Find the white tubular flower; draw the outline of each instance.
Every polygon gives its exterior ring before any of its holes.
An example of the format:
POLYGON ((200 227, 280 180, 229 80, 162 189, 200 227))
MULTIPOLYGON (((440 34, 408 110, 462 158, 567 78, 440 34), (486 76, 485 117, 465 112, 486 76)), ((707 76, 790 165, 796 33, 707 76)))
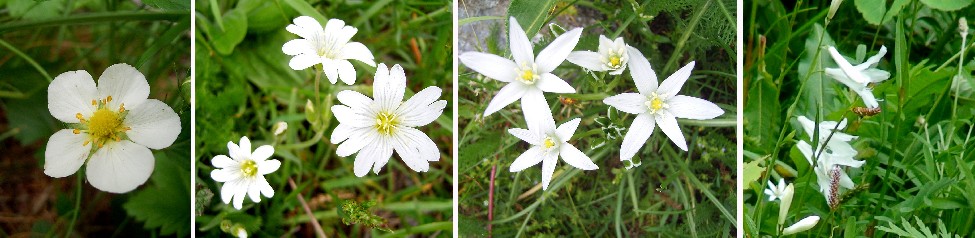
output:
POLYGON ((460 61, 469 68, 490 78, 507 83, 495 96, 487 106, 484 116, 488 116, 517 100, 521 99, 523 109, 526 113, 526 117, 530 117, 528 111, 539 110, 543 107, 548 107, 543 96, 543 92, 563 93, 576 93, 575 89, 559 77, 551 73, 556 68, 564 61, 577 44, 581 35, 582 29, 576 28, 565 33, 558 37, 535 57, 533 53, 533 49, 528 37, 515 18, 511 16, 509 24, 509 43, 514 61, 495 55, 477 52, 465 52, 459 56, 460 61))
MULTIPOLYGON (((780 200, 780 205, 778 223, 780 225, 784 224, 785 218, 787 217, 789 209, 790 209, 794 194, 794 184, 788 184, 783 190, 779 198, 780 200)), ((782 184, 780 180, 780 187, 782 184)))
POLYGON ((269 145, 263 145, 251 152, 251 143, 245 135, 240 140, 239 146, 231 141, 227 143, 229 157, 223 154, 213 157, 212 164, 216 169, 211 172, 211 178, 215 181, 224 183, 220 191, 221 199, 225 204, 229 204, 232 198, 234 208, 241 210, 245 196, 250 197, 252 201, 256 203, 261 201, 261 194, 269 198, 274 196, 274 190, 263 176, 279 169, 281 162, 274 159, 269 159, 274 153, 274 148, 269 145))
POLYGON ((441 115, 447 104, 446 100, 437 100, 441 95, 442 90, 432 85, 418 92, 411 98, 403 102, 406 86, 406 75, 401 65, 395 65, 389 70, 382 62, 378 67, 375 77, 372 99, 356 91, 346 90, 338 93, 337 99, 343 104, 331 106, 332 113, 340 123, 329 136, 333 144, 340 144, 335 153, 342 158, 358 152, 354 164, 354 174, 359 177, 365 176, 371 168, 377 175, 392 156, 395 149, 408 167, 417 172, 429 171, 429 161, 440 161, 440 150, 430 137, 415 128, 429 124, 441 115))
POLYGON ((784 229, 782 235, 790 235, 809 230, 815 226, 818 222, 820 218, 819 216, 809 216, 790 226, 784 229))
POLYGON ((515 128, 509 129, 508 132, 522 140, 531 144, 531 148, 515 159, 509 170, 511 172, 517 172, 542 162, 542 180, 543 190, 546 190, 552 178, 559 157, 568 164, 574 167, 584 170, 594 170, 599 168, 593 163, 590 158, 578 149, 568 142, 576 130, 581 120, 582 119, 576 118, 556 127, 550 109, 540 113, 540 118, 541 122, 537 123, 537 127, 529 126, 529 129, 515 128))
POLYGON ((628 53, 630 46, 625 44, 622 37, 619 37, 614 40, 609 39, 603 35, 600 35, 599 40, 598 52, 586 51, 575 51, 570 53, 567 60, 588 70, 593 71, 610 71, 609 75, 619 75, 626 69, 629 59, 628 53))
MULTIPOLYGON (((849 143, 858 137, 841 132, 841 130, 845 129, 847 122, 844 118, 841 122, 829 121, 823 121, 819 123, 818 134, 818 144, 816 151, 822 150, 824 146, 829 153, 839 156, 843 156, 854 157, 857 153, 855 149, 849 143)), ((815 122, 803 116, 799 116, 798 119, 805 132, 809 137, 810 142, 814 141, 814 135, 816 127, 815 122)))
POLYGON ((890 72, 875 68, 887 51, 886 47, 882 46, 878 54, 871 57, 861 64, 854 66, 849 63, 833 46, 827 47, 833 59, 840 68, 825 68, 825 73, 831 77, 842 83, 855 92, 862 98, 866 107, 871 108, 875 108, 879 107, 879 103, 873 94, 870 87, 868 87, 870 83, 878 83, 890 78, 890 72))
POLYGON ((282 49, 285 54, 294 56, 288 65, 295 70, 302 70, 317 64, 322 64, 324 73, 330 82, 334 85, 339 79, 351 86, 356 80, 356 71, 349 60, 353 59, 375 67, 374 57, 369 49, 359 42, 350 42, 351 38, 357 33, 357 29, 351 26, 346 26, 344 21, 337 19, 331 19, 326 23, 324 29, 314 18, 307 16, 299 16, 293 20, 294 24, 289 24, 285 29, 303 38, 292 40, 283 45, 282 49))
POLYGON ((784 195, 786 186, 785 185, 784 179, 780 179, 777 187, 772 181, 768 181, 768 188, 764 190, 765 194, 766 194, 770 197, 768 197, 769 201, 773 201, 776 199, 780 198, 784 195))
POLYGON ((53 134, 49 140, 45 152, 44 173, 56 179, 74 174, 87 160, 87 181, 97 189, 112 193, 122 193, 129 192, 147 181, 154 168, 154 157, 149 149, 164 149, 174 142, 181 130, 180 119, 170 106, 156 99, 148 99, 150 87, 143 74, 133 67, 126 64, 116 64, 107 68, 101 76, 97 85, 90 74, 83 70, 62 73, 55 78, 48 87, 48 107, 52 117, 69 124, 70 129, 63 129, 53 134))
POLYGON ((703 99, 677 94, 690 75, 696 62, 691 62, 663 81, 658 87, 657 78, 648 61, 639 51, 631 48, 630 55, 630 71, 637 87, 638 93, 624 93, 606 98, 602 102, 624 112, 637 115, 624 137, 621 147, 620 155, 622 161, 628 161, 639 151, 653 133, 655 126, 659 125, 664 134, 682 150, 687 151, 686 141, 677 123, 676 118, 701 119, 711 119, 721 115, 725 112, 715 104, 703 99))

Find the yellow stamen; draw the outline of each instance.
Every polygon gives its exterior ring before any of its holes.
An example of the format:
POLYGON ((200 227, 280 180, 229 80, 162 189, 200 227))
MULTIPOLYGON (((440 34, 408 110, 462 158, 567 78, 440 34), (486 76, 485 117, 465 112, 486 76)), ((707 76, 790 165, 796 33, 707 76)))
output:
POLYGON ((91 104, 94 105, 92 106, 97 105, 97 101, 93 99, 91 102, 91 104))
POLYGON ((553 141, 551 137, 549 137, 545 139, 543 143, 545 149, 549 149, 556 145, 554 141, 553 141))
POLYGON ((395 126, 399 123, 395 115, 391 113, 387 112, 379 112, 376 119, 376 123, 375 127, 380 134, 386 135, 390 135, 394 132, 395 126))
POLYGON ((112 100, 112 96, 108 96, 106 99, 106 102, 111 102, 112 100))
POLYGON ((621 62, 621 58, 620 57, 616 55, 612 55, 609 59, 611 67, 616 68, 620 67, 621 62))
POLYGON ((80 134, 80 130, 78 129, 74 129, 73 132, 73 134, 80 134))
POLYGON ((120 104, 119 114, 120 113, 121 113, 125 111, 124 104, 123 102, 122 104, 120 104))
POLYGON ((245 161, 241 163, 241 172, 246 176, 250 177, 256 175, 258 171, 256 164, 257 163, 252 160, 245 160, 245 161))

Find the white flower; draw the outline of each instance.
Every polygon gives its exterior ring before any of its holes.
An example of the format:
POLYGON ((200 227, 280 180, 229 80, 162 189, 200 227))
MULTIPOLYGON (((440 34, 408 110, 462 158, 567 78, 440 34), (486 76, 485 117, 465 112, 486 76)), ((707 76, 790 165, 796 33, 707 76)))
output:
POLYGON ((768 188, 764 191, 769 197, 768 196, 769 201, 773 201, 778 198, 780 198, 784 195, 786 187, 786 185, 783 179, 779 179, 778 186, 771 181, 768 181, 768 188))
POLYGON ((581 35, 582 29, 576 28, 565 33, 553 40, 551 44, 539 52, 538 56, 534 58, 533 49, 528 37, 515 18, 511 16, 509 24, 509 43, 514 61, 495 55, 477 52, 466 52, 459 56, 460 61, 469 68, 490 78, 507 83, 495 96, 487 106, 484 116, 488 116, 517 100, 522 99, 522 108, 526 113, 526 117, 531 117, 528 112, 540 110, 544 107, 548 107, 542 92, 565 93, 575 93, 575 89, 556 75, 550 73, 561 64, 577 44, 581 35))
POLYGON ((594 170, 599 168, 593 163, 589 157, 568 142, 576 130, 579 124, 581 119, 577 118, 569 121, 556 128, 555 123, 550 110, 541 111, 541 122, 529 125, 529 129, 513 128, 508 130, 509 133, 522 140, 531 144, 531 148, 515 159, 510 168, 509 172, 517 172, 542 162, 542 180, 543 190, 547 189, 553 175, 559 157, 571 166, 584 170, 594 170))
POLYGON ((269 159, 274 153, 274 148, 269 145, 263 145, 251 152, 251 145, 249 139, 245 136, 240 139, 240 146, 231 142, 227 143, 229 157, 225 155, 218 155, 213 158, 212 164, 216 169, 211 172, 211 178, 218 182, 224 182, 220 192, 222 200, 225 204, 229 204, 233 198, 233 205, 237 210, 241 209, 246 195, 255 203, 261 201, 261 194, 269 198, 274 196, 274 190, 263 176, 279 169, 281 162, 274 159, 269 159))
POLYGON ((356 78, 356 72, 349 59, 354 59, 375 67, 371 51, 359 42, 349 42, 358 30, 351 26, 346 26, 344 21, 337 19, 330 19, 323 28, 314 18, 307 16, 300 16, 294 19, 294 24, 290 24, 285 28, 290 32, 296 34, 303 38, 292 40, 284 44, 282 49, 285 54, 294 56, 288 65, 295 70, 302 70, 317 64, 322 64, 325 75, 332 84, 336 83, 339 78, 348 85, 352 85, 356 78))
POLYGON ((809 230, 815 226, 818 222, 820 218, 819 216, 809 216, 790 226, 784 229, 782 235, 790 235, 809 230))
POLYGON ((56 119, 69 124, 70 129, 63 129, 53 134, 48 142, 45 153, 44 174, 57 178, 73 175, 87 161, 87 179, 91 185, 100 190, 113 193, 129 192, 147 181, 154 168, 154 157, 149 149, 162 149, 168 147, 175 141, 181 130, 180 119, 171 107, 156 99, 147 99, 150 87, 143 74, 128 64, 116 64, 107 68, 101 76, 97 85, 90 74, 83 70, 66 72, 57 76, 48 87, 48 109, 56 119))
POLYGON ((437 100, 441 95, 441 88, 431 86, 423 89, 405 102, 403 100, 406 87, 406 77, 402 67, 398 64, 389 69, 382 62, 378 67, 375 77, 372 99, 356 91, 347 90, 337 93, 337 99, 344 105, 335 105, 331 107, 332 112, 340 123, 331 134, 330 139, 333 144, 341 143, 335 152, 338 156, 345 157, 358 152, 354 164, 354 174, 359 177, 365 176, 371 168, 377 174, 388 161, 395 150, 410 168, 418 172, 425 172, 429 170, 428 161, 440 161, 440 151, 430 137, 415 128, 429 124, 441 115, 447 103, 445 100, 437 100))
POLYGON ((630 160, 646 142, 652 134, 656 125, 682 150, 687 151, 686 141, 677 123, 676 118, 701 119, 711 119, 724 114, 723 110, 713 103, 703 99, 677 94, 690 75, 696 62, 691 62, 663 81, 658 87, 657 78, 648 61, 639 51, 633 50, 630 53, 630 71, 637 87, 638 93, 625 93, 605 98, 604 103, 624 112, 637 115, 624 137, 620 152, 621 160, 626 161, 630 160))
MULTIPOLYGON (((827 202, 831 203, 839 191, 834 191, 833 183, 835 182, 837 186, 848 189, 852 189, 855 185, 846 173, 841 166, 860 167, 866 162, 853 159, 858 154, 848 142, 857 137, 840 132, 835 131, 830 139, 829 137, 834 127, 838 130, 845 128, 846 124, 845 118, 842 122, 826 121, 820 122, 819 129, 819 145, 815 151, 807 141, 798 141, 797 147, 811 165, 815 165, 814 170, 817 176, 817 182, 820 188, 820 192, 826 197, 827 202), (818 156, 818 160, 814 163, 813 159, 818 156)), ((814 122, 801 115, 798 119, 803 128, 812 141, 813 137, 814 122)))
POLYGON ((869 58, 861 64, 854 66, 849 63, 843 56, 838 53, 835 47, 831 46, 827 48, 833 59, 840 68, 825 68, 825 73, 829 76, 844 84, 859 95, 863 100, 866 107, 871 108, 875 108, 879 107, 879 103, 868 86, 871 83, 878 83, 890 78, 890 73, 884 70, 876 69, 877 64, 886 53, 886 47, 882 46, 878 54, 869 58))
POLYGON ((593 71, 610 71, 609 75, 619 75, 626 69, 629 59, 628 51, 632 48, 624 43, 623 38, 619 37, 612 41, 603 35, 600 35, 599 40, 598 52, 586 51, 575 51, 570 53, 567 60, 586 69, 593 71))

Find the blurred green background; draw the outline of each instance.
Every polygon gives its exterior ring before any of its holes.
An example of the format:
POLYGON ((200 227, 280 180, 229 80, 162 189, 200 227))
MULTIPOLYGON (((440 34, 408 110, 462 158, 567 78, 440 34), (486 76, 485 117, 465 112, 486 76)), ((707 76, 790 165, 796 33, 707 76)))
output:
POLYGON ((189 164, 190 146, 189 79, 190 67, 190 26, 189 1, 173 0, 117 1, 85 0, 0 0, 0 172, 0 237, 17 236, 143 237, 150 236, 187 236, 190 227, 189 164), (183 130, 172 146, 154 152, 156 164, 149 182, 126 194, 111 194, 100 191, 85 183, 78 187, 78 174, 56 180, 43 174, 44 150, 49 136, 66 125, 51 116, 47 108, 47 86, 54 77, 66 71, 86 70, 97 80, 107 66, 124 62, 135 67, 146 76, 151 88, 149 98, 159 99, 172 107, 181 119, 183 130), (69 228, 75 210, 78 214, 73 230, 69 228), (79 194, 81 198, 80 207, 74 206, 79 194))
POLYGON ((335 155, 335 146, 327 140, 337 122, 330 113, 330 106, 339 102, 333 96, 341 90, 355 90, 371 97, 374 68, 352 59, 358 77, 354 85, 330 84, 322 74, 318 98, 315 94, 315 67, 296 72, 287 65, 292 57, 281 52, 284 42, 301 37, 284 30, 296 16, 307 15, 322 20, 338 18, 359 30, 351 41, 360 42, 370 49, 378 63, 401 64, 407 73, 407 97, 428 86, 437 86, 445 90, 441 98, 452 104, 452 1, 440 0, 382 1, 212 0, 196 2, 196 101, 197 207, 197 235, 208 237, 225 236, 219 225, 225 221, 245 227, 251 235, 311 237, 315 235, 311 222, 319 222, 329 237, 398 236, 413 234, 448 236, 452 235, 452 107, 447 107, 443 115, 434 122, 419 129, 431 137, 443 154, 440 161, 431 163, 430 172, 418 173, 407 168, 398 155, 394 155, 378 176, 372 173, 360 179, 353 174, 353 157, 340 158, 335 155), (211 161, 214 156, 228 153, 226 143, 230 141, 238 142, 241 136, 249 136, 255 149, 258 145, 273 144, 275 148, 274 158, 282 161, 281 169, 265 176, 275 190, 275 196, 256 205, 248 199, 241 211, 220 202, 219 185, 210 178, 211 161), (367 225, 342 223, 342 219, 350 217, 337 209, 346 201, 354 201, 360 204, 375 202, 375 206, 357 215, 373 215, 386 220, 377 227, 367 225), (279 137, 272 134, 272 125, 279 121, 288 123, 288 130, 279 137), (300 195, 313 212, 313 218, 303 212, 300 195), (297 190, 288 186, 289 178, 296 182, 297 190))

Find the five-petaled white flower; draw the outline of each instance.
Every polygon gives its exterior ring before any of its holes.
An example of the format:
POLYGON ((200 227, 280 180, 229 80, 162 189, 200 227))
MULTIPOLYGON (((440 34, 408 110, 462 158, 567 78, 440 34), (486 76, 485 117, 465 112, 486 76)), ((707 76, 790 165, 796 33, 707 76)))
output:
MULTIPOLYGON (((814 170, 817 176, 817 181, 821 192, 829 201, 831 196, 835 196, 837 191, 833 191, 832 183, 836 182, 838 186, 843 188, 852 189, 855 185, 846 173, 841 166, 860 167, 866 162, 853 159, 857 155, 857 151, 848 143, 856 137, 838 131, 844 129, 846 125, 845 119, 840 122, 830 121, 822 121, 819 125, 819 144, 815 151, 807 141, 798 141, 797 147, 811 165, 815 165, 814 170), (818 156, 818 160, 814 163, 813 159, 818 156), (837 131, 833 131, 835 127, 837 131)), ((799 116, 798 120, 809 137, 811 142, 815 138, 813 133, 816 128, 814 122, 803 116, 799 116)))
POLYGON ((575 89, 559 77, 551 73, 556 68, 564 61, 577 44, 581 35, 582 29, 576 28, 561 35, 551 42, 549 46, 539 52, 538 56, 534 57, 533 48, 526 34, 515 18, 511 16, 509 24, 509 43, 514 61, 490 54, 477 52, 466 52, 459 56, 460 61, 469 68, 490 78, 507 83, 495 96, 488 105, 483 116, 488 116, 517 100, 521 99, 523 109, 527 121, 533 121, 531 112, 547 109, 548 105, 543 96, 543 92, 564 93, 574 93, 575 89))
POLYGON ((620 75, 626 68, 630 58, 628 52, 636 49, 625 44, 622 37, 619 37, 614 40, 609 39, 603 35, 600 35, 599 40, 598 52, 586 51, 577 51, 571 52, 567 58, 568 61, 591 71, 610 71, 609 75, 620 75))
POLYGON ((780 179, 777 187, 772 181, 768 181, 768 188, 764 191, 769 197, 768 196, 769 201, 774 201, 775 199, 782 198, 786 191, 786 187, 787 187, 784 181, 784 179, 780 179))
POLYGON ((844 84, 859 95, 863 100, 866 107, 871 108, 875 108, 879 107, 879 103, 873 94, 869 85, 871 83, 878 83, 890 78, 890 72, 875 68, 887 51, 886 47, 882 46, 878 54, 871 57, 861 64, 854 66, 849 63, 832 45, 827 48, 833 59, 840 68, 825 68, 825 73, 829 76, 844 84))
POLYGON ((83 70, 66 72, 57 76, 48 87, 48 109, 56 119, 69 124, 70 129, 63 129, 53 134, 48 142, 45 153, 44 174, 57 178, 73 175, 87 161, 87 180, 97 189, 113 193, 129 192, 147 181, 154 168, 154 157, 150 149, 162 149, 168 147, 175 141, 181 130, 180 119, 171 107, 156 99, 148 99, 150 88, 145 76, 133 67, 126 64, 116 64, 107 68, 96 83, 88 72, 83 70))
POLYGON ((696 62, 691 62, 663 81, 658 87, 657 78, 648 61, 639 51, 630 51, 630 71, 639 93, 625 93, 605 98, 604 103, 624 112, 638 115, 634 120, 623 139, 620 152, 621 160, 628 161, 639 151, 652 134, 656 125, 682 150, 687 151, 686 141, 677 123, 676 118, 701 119, 711 119, 721 115, 725 112, 715 104, 703 99, 677 94, 690 75, 696 62))
POLYGON ((284 53, 294 56, 288 65, 293 69, 302 70, 317 64, 322 64, 325 75, 332 84, 336 83, 339 78, 348 85, 352 85, 356 78, 356 72, 349 59, 354 59, 375 67, 374 57, 369 49, 359 42, 349 42, 358 30, 351 26, 346 26, 344 21, 337 19, 330 19, 323 28, 314 18, 307 16, 299 16, 293 20, 295 24, 290 24, 285 28, 290 32, 298 35, 304 39, 294 39, 284 44, 282 48, 284 53))
POLYGON ((224 183, 221 189, 221 199, 225 204, 229 204, 233 198, 233 206, 238 210, 242 209, 243 202, 246 196, 256 203, 261 201, 261 194, 269 198, 274 196, 274 191, 264 176, 279 169, 281 162, 274 159, 269 159, 274 153, 273 147, 269 145, 260 146, 252 152, 250 140, 245 136, 240 139, 239 146, 231 141, 227 143, 229 157, 225 155, 218 155, 213 158, 212 165, 217 168, 211 172, 211 178, 218 182, 224 183))
POLYGON ((528 129, 514 128, 508 130, 509 133, 522 140, 529 143, 532 147, 516 158, 511 165, 509 172, 517 172, 542 162, 542 182, 543 190, 547 189, 553 175, 559 157, 571 166, 584 170, 593 170, 598 169, 598 166, 592 162, 590 158, 571 144, 567 143, 575 132, 581 120, 577 118, 560 125, 556 128, 555 123, 550 110, 545 110, 539 113, 541 122, 537 123, 529 123, 528 129))
POLYGON ((437 100, 441 95, 442 89, 433 85, 418 92, 411 98, 403 102, 406 85, 406 78, 403 68, 398 64, 389 69, 381 63, 376 71, 373 89, 374 100, 356 91, 346 90, 338 93, 337 98, 343 105, 335 105, 330 109, 340 123, 329 136, 333 144, 341 143, 335 152, 338 156, 345 157, 358 152, 354 162, 354 174, 359 177, 365 176, 371 169, 377 174, 388 161, 395 150, 410 168, 418 172, 425 172, 429 170, 428 161, 440 161, 440 151, 430 137, 415 128, 429 124, 441 115, 447 104, 446 100, 437 100))

